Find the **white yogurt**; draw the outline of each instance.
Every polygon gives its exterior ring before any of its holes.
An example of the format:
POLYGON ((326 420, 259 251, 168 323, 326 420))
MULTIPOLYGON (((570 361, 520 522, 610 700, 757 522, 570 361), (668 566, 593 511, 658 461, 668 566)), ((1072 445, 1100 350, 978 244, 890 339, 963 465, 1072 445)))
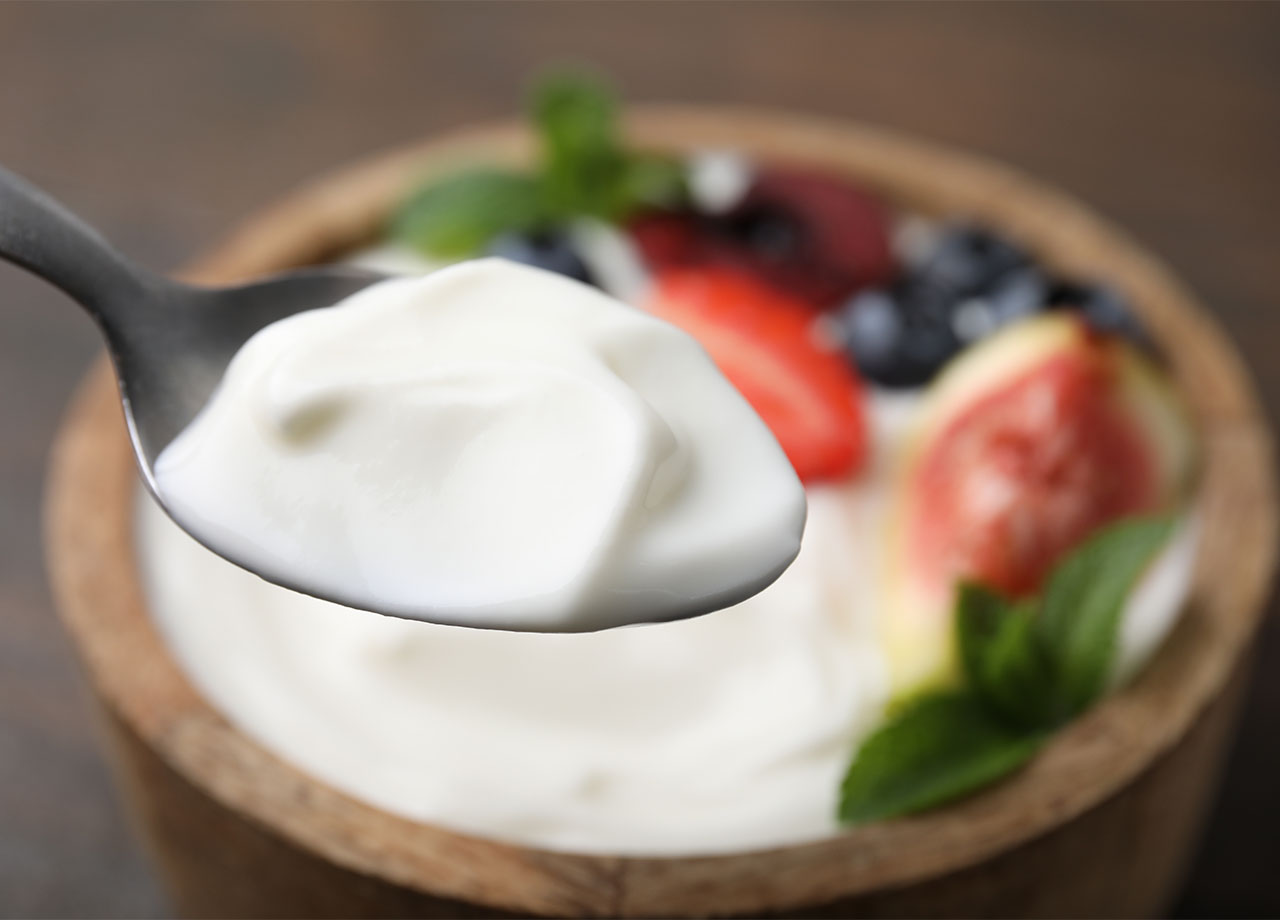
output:
POLYGON ((381 282, 331 308, 308 311, 269 326, 240 348, 208 406, 156 461, 157 488, 177 520, 215 550, 274 581, 353 606, 439 622, 528 630, 578 631, 685 616, 739 602, 773 581, 797 554, 806 511, 803 488, 767 427, 689 335, 583 284, 537 269, 488 258, 442 269, 425 277, 381 282))
MULTIPOLYGON (((739 605, 699 619, 585 635, 538 635, 484 632, 382 617, 333 605, 268 584, 205 550, 166 518, 144 494, 138 505, 138 534, 150 607, 169 645, 198 688, 240 728, 278 755, 359 799, 405 817, 534 846, 592 852, 670 855, 731 851, 801 842, 833 834, 839 780, 858 744, 882 717, 888 691, 876 577, 890 464, 917 402, 913 395, 870 394, 873 458, 857 482, 809 490, 809 516, 799 557, 773 585, 739 605)), ((1115 681, 1134 675, 1171 629, 1188 589, 1198 528, 1182 527, 1129 601, 1122 624, 1115 681)), ((432 267, 391 246, 365 255, 362 262, 396 270, 427 271, 432 267)))
POLYGON ((349 794, 399 815, 473 833, 535 845, 581 851, 667 854, 731 850, 814 839, 832 831, 836 788, 848 756, 881 713, 887 683, 875 635, 874 613, 859 573, 856 495, 828 487, 812 492, 804 550, 772 586, 740 605, 696 619, 571 636, 480 631, 391 618, 343 608, 266 583, 203 549, 147 501, 138 514, 151 606, 165 638, 198 688, 238 726, 270 750, 349 794))
MULTIPOLYGON (((151 611, 176 656, 201 692, 239 727, 279 756, 353 796, 405 817, 522 844, 589 852, 669 855, 733 851, 816 840, 839 831, 835 818, 839 780, 858 744, 882 717, 888 691, 874 573, 881 544, 889 464, 916 400, 875 394, 870 405, 875 453, 865 474, 849 485, 812 488, 802 550, 793 565, 770 587, 735 607, 695 620, 582 635, 541 635, 485 632, 393 619, 346 609, 267 584, 201 548, 143 496, 138 509, 139 542, 151 611)), ((1122 629, 1117 675, 1132 675, 1159 645, 1185 600, 1196 539, 1195 527, 1183 526, 1128 604, 1122 629)))

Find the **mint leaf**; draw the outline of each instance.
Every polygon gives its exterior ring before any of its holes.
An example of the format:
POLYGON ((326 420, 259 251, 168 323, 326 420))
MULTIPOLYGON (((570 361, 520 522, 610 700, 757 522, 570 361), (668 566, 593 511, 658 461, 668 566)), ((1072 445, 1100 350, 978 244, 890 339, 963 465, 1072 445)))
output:
POLYGON ((595 161, 621 157, 616 138, 617 102, 613 93, 601 80, 582 74, 563 72, 545 77, 535 89, 532 102, 532 116, 541 133, 547 164, 557 167, 578 166, 595 161))
POLYGON ((1137 518, 1106 527, 1070 553, 1054 570, 1041 601, 1013 603, 979 584, 963 584, 958 588, 956 614, 957 644, 968 685, 997 712, 1028 728, 1054 729, 1085 710, 1102 695, 1111 672, 1120 620, 1126 598, 1159 546, 1168 538, 1172 523, 1166 518, 1137 518))
POLYGON ((626 151, 617 129, 617 102, 612 92, 601 81, 577 74, 563 73, 544 79, 533 96, 532 113, 543 140, 541 175, 543 194, 549 212, 559 220, 585 214, 616 222, 644 207, 674 207, 688 198, 683 163, 672 157, 626 151))
POLYGON ((544 211, 539 184, 532 177, 498 170, 478 170, 452 176, 426 186, 413 195, 401 209, 393 221, 392 236, 429 255, 441 258, 459 258, 477 254, 494 236, 507 231, 532 229, 544 221, 544 211))
POLYGON ((617 217, 625 206, 623 188, 626 160, 616 137, 616 101, 610 91, 599 81, 572 74, 559 74, 543 80, 534 94, 532 113, 541 135, 543 150, 542 176, 545 199, 552 213, 562 217, 585 214, 611 219, 617 217))
POLYGON ((689 196, 685 166, 680 160, 666 156, 644 153, 631 153, 628 158, 624 175, 622 199, 627 211, 648 207, 674 209, 686 203, 689 196))
POLYGON ((451 259, 475 255, 496 236, 505 232, 527 232, 554 226, 584 215, 618 222, 640 208, 673 207, 688 198, 683 166, 676 158, 625 151, 617 135, 617 101, 602 82, 571 74, 562 74, 541 82, 530 107, 541 138, 542 160, 538 174, 528 175, 493 169, 474 170, 428 184, 410 198, 392 221, 391 237, 433 257, 451 259))
POLYGON ((975 791, 1026 764, 1042 744, 1045 735, 1016 728, 992 712, 976 695, 962 691, 925 696, 908 705, 864 742, 843 781, 838 816, 845 823, 860 823, 908 814, 941 805, 975 791))
POLYGON ((1030 729, 1053 728, 1062 718, 1056 684, 1056 665, 1045 650, 1038 634, 1035 605, 1027 602, 1012 602, 981 584, 964 582, 958 586, 955 615, 956 640, 964 676, 973 692, 996 712, 1018 726, 1030 729))
POLYGON ((863 743, 842 784, 839 817, 843 822, 863 822, 921 811, 973 792, 1017 769, 1035 754, 1053 730, 1089 707, 1103 694, 1111 670, 1123 604, 1146 566, 1173 529, 1170 517, 1127 519, 1100 531, 1058 563, 1040 602, 1011 601, 981 584, 962 583, 958 586, 955 613, 956 640, 966 685, 965 690, 937 693, 909 702, 863 743))
POLYGON ((1168 540, 1173 524, 1168 516, 1128 519, 1106 527, 1071 553, 1055 569, 1045 589, 1037 622, 1037 634, 1055 666, 1055 690, 1063 716, 1070 717, 1084 711, 1103 694, 1112 668, 1120 619, 1126 598, 1159 548, 1168 540))

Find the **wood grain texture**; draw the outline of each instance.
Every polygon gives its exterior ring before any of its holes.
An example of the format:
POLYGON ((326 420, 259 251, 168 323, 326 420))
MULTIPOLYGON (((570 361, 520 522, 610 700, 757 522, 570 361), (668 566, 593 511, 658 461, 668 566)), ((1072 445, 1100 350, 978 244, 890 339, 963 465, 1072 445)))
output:
MULTIPOLYGON (((985 794, 926 816, 864 827, 820 843, 769 851, 690 859, 606 858, 547 852, 467 837, 397 818, 358 803, 283 763, 239 733, 196 694, 165 650, 144 611, 129 532, 134 476, 111 380, 101 364, 83 387, 55 451, 49 505, 49 556, 61 609, 109 709, 134 736, 130 770, 144 769, 138 747, 148 748, 199 793, 310 858, 383 883, 400 898, 404 889, 523 914, 650 916, 786 913, 875 904, 877 913, 912 913, 912 903, 950 914, 1082 913, 1152 913, 1162 908, 1190 846, 1224 741, 1243 656, 1258 624, 1276 555, 1277 525, 1271 446, 1267 428, 1241 363, 1213 323, 1162 265, 1081 205, 1005 167, 905 139, 895 133, 751 110, 650 107, 634 110, 626 125, 635 143, 663 150, 736 145, 768 158, 810 162, 855 175, 892 198, 932 212, 969 215, 1002 227, 1056 268, 1117 284, 1131 296, 1172 356, 1172 371, 1192 405, 1206 451, 1201 500, 1205 538, 1189 609, 1170 640, 1136 684, 1065 730, 1030 768, 985 794), (1102 840, 1127 838, 1144 850, 1123 873, 1102 840), (1079 875, 1061 872, 1063 854, 1070 854, 1079 875), (950 891, 941 901, 921 892, 950 891)), ((472 160, 516 161, 529 154, 529 138, 518 125, 463 132, 377 159, 319 181, 264 214, 190 271, 199 281, 225 281, 320 260, 365 242, 409 183, 424 172, 472 160)), ((218 891, 231 883, 208 859, 171 860, 176 889, 218 891)), ((199 842, 203 821, 167 838, 170 853, 199 842)), ((232 911, 228 901, 187 903, 196 913, 232 911)), ((289 904, 262 899, 245 913, 288 911, 289 904)), ((143 809, 181 823, 181 807, 143 809)), ((142 800, 164 785, 133 780, 142 800)))
MULTIPOLYGON (((1175 892, 1179 869, 1206 807, 1245 679, 1242 671, 1185 739, 1118 795, 1075 820, 995 859, 914 885, 846 898, 830 903, 755 916, 816 917, 952 917, 997 918, 1139 916, 1152 914, 1151 905, 1167 903, 1175 892), (1059 884, 1045 884, 1046 876, 1057 876, 1059 884)), ((511 917, 528 915, 432 895, 327 862, 204 794, 164 761, 126 724, 110 714, 113 744, 130 797, 146 825, 157 863, 164 867, 178 911, 186 917, 433 917, 450 918, 511 917)))

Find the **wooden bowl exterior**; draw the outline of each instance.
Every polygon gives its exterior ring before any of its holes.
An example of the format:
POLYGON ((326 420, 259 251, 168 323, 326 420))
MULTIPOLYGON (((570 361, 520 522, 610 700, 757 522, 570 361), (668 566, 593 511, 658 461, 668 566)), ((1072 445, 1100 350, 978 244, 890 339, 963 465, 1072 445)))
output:
MULTIPOLYGON (((1201 499, 1205 535, 1189 608, 1165 646, 1135 683, 1065 730, 1028 769, 989 792, 925 816, 863 827, 822 842, 767 851, 680 859, 606 857, 550 852, 461 835, 399 818, 347 797, 276 758, 235 729, 195 691, 168 652, 147 615, 131 533, 135 475, 110 372, 101 360, 80 389, 54 448, 47 504, 47 551, 57 601, 103 704, 117 765, 180 910, 190 916, 559 915, 563 916, 852 915, 915 916, 1145 915, 1159 912, 1173 894, 1205 809, 1236 711, 1250 642, 1264 606, 1276 555, 1277 521, 1270 435, 1243 366, 1221 333, 1170 273, 1132 241, 1075 202, 1003 167, 873 130, 751 110, 654 107, 634 110, 626 125, 636 144, 670 150, 736 146, 768 159, 806 162, 851 174, 890 197, 926 212, 969 215, 999 226, 1059 270, 1111 282, 1131 296, 1172 358, 1172 370, 1196 417, 1205 450, 1201 499)), ((189 272, 193 279, 219 284, 333 257, 371 240, 398 198, 419 176, 475 161, 527 162, 531 140, 519 125, 467 131, 370 161, 305 188, 262 215, 189 272)))

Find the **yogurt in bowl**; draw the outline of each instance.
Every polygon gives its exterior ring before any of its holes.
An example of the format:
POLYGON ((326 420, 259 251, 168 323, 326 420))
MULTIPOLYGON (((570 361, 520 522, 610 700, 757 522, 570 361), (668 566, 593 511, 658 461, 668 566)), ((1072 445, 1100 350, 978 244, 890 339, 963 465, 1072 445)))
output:
MULTIPOLYGON (((356 797, 408 818, 531 846, 581 852, 665 855, 734 851, 817 840, 840 831, 841 777, 905 701, 965 684, 955 590, 970 581, 1009 598, 1012 617, 1052 587, 1051 571, 1094 534, 1128 515, 1166 513, 1180 521, 1133 591, 1114 597, 1114 649, 1099 666, 1113 683, 1137 671, 1171 627, 1188 591, 1198 531, 1186 507, 1195 447, 1176 398, 1150 360, 1135 316, 1102 289, 1055 277, 1017 242, 978 224, 927 220, 834 173, 718 152, 680 160, 613 147, 601 122, 597 166, 561 147, 545 122, 544 178, 477 169, 427 184, 404 204, 387 245, 354 261, 416 276, 380 283, 332 308, 304 313, 264 330, 240 351, 208 407, 159 459, 156 478, 177 519, 208 543, 248 543, 268 574, 304 571, 323 597, 436 623, 566 633, 676 618, 693 606, 725 608, 695 621, 615 629, 595 635, 515 635, 388 620, 285 591, 226 566, 143 507, 141 540, 153 610, 172 647, 202 690, 260 743, 356 797), (604 160, 645 169, 654 193, 618 186, 604 160)), ((595 90, 569 82, 545 89, 548 118, 598 119, 595 90)))
MULTIPOLYGON (((1158 262, 1076 203, 993 165, 901 138, 778 114, 652 109, 634 113, 635 139, 655 150, 682 151, 741 140, 755 162, 808 160, 934 213, 967 213, 994 228, 1014 228, 1047 265, 1113 281, 1134 298, 1168 352, 1177 380, 1215 381, 1194 395, 1204 459, 1197 570, 1190 605, 1157 603, 1164 617, 1123 619, 1162 631, 1181 612, 1182 622, 1141 677, 1056 738, 1029 768, 984 794, 911 820, 883 822, 841 831, 830 812, 791 838, 812 843, 767 849, 699 840, 690 846, 635 843, 641 857, 516 843, 520 836, 500 827, 460 835, 431 820, 409 820, 287 753, 282 733, 334 733, 333 722, 314 704, 290 710, 276 739, 255 732, 186 660, 201 656, 170 628, 185 612, 163 610, 162 578, 167 549, 148 546, 146 513, 133 514, 131 460, 107 373, 95 374, 64 431, 51 475, 50 554, 60 607, 107 707, 116 748, 180 909, 192 914, 363 913, 458 915, 473 906, 523 915, 610 915, 797 914, 818 905, 836 914, 916 913, 922 903, 954 915, 1024 913, 1046 903, 1072 914, 1156 913, 1177 877, 1213 783, 1206 764, 1224 745, 1233 708, 1226 684, 1256 623, 1275 533, 1266 431, 1230 350, 1158 262), (1140 841, 1117 858, 1116 841, 1140 841), (126 536, 136 523, 138 553, 126 536)), ((216 283, 318 260, 369 242, 369 216, 393 209, 390 189, 407 186, 422 169, 489 157, 501 163, 523 134, 513 127, 469 133, 365 164, 293 200, 290 221, 264 220, 209 262, 201 278, 216 283)), ((221 646, 214 623, 206 634, 220 661, 212 680, 241 685, 242 707, 269 710, 292 665, 249 666, 236 675, 234 660, 261 636, 263 621, 200 605, 213 580, 172 594, 240 637, 221 646)), ((878 481, 870 458, 859 478, 808 484, 811 531, 827 516, 817 491, 855 492, 878 481)), ((299 653, 309 644, 358 659, 367 646, 324 639, 319 626, 285 636, 299 653)), ((347 768, 377 771, 377 750, 359 767, 365 708, 337 729, 348 739, 347 768)), ((624 633, 713 627, 717 613, 705 620, 628 628, 624 633)), ((805 541, 796 563, 758 601, 783 588, 818 546, 805 541)), ((854 751, 832 756, 825 777, 837 776, 854 751)), ((423 624, 368 617, 381 625, 414 630, 423 624)), ((865 407, 875 420, 881 393, 871 390, 865 407)), ((859 595, 875 592, 875 579, 852 586, 859 595)), ((523 636, 556 642, 600 636, 523 636)), ((856 748, 868 729, 858 728, 847 740, 856 748)), ((881 441, 872 436, 868 458, 879 457, 881 441)), ((832 552, 833 572, 848 558, 832 552)))
MULTIPOLYGON (((270 750, 347 793, 395 814, 501 840, 579 852, 667 855, 727 852, 816 840, 840 832, 835 812, 840 779, 857 744, 881 721, 891 690, 875 571, 891 460, 913 406, 903 398, 882 397, 875 412, 879 451, 865 479, 856 484, 810 487, 804 539, 798 557, 776 582, 740 604, 694 620, 578 635, 544 635, 482 631, 389 618, 332 604, 275 586, 213 555, 176 527, 144 494, 138 498, 138 536, 152 613, 170 646, 198 688, 241 728, 270 750)), ((1185 598, 1197 536, 1189 523, 1170 544, 1126 610, 1117 678, 1135 673, 1164 638, 1185 598)))

